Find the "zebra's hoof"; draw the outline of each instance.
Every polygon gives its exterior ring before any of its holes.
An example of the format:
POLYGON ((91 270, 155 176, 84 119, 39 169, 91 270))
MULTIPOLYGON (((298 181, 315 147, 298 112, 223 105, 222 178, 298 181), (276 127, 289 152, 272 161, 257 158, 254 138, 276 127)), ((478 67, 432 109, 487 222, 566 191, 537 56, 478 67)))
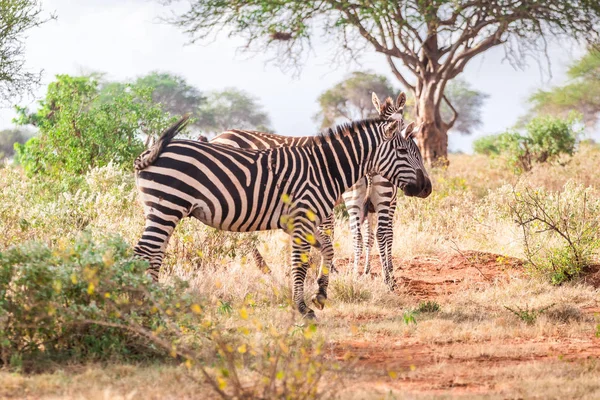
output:
POLYGON ((309 311, 303 315, 303 319, 305 320, 317 322, 317 318, 314 312, 314 311, 309 309, 309 311))
POLYGON ((323 310, 326 304, 327 298, 322 294, 316 294, 312 296, 311 300, 314 305, 320 310, 323 310))

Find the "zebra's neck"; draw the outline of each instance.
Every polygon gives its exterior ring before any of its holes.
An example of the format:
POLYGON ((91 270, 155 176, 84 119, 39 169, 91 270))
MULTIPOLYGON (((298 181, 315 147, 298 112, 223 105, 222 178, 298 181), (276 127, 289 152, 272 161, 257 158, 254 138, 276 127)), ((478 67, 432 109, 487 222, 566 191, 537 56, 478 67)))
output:
POLYGON ((315 156, 315 168, 321 172, 323 176, 322 182, 331 182, 331 185, 324 184, 325 189, 335 202, 343 193, 373 169, 373 160, 375 152, 382 139, 378 133, 377 126, 378 120, 368 120, 345 125, 341 129, 337 127, 326 135, 319 138, 310 146, 315 156))

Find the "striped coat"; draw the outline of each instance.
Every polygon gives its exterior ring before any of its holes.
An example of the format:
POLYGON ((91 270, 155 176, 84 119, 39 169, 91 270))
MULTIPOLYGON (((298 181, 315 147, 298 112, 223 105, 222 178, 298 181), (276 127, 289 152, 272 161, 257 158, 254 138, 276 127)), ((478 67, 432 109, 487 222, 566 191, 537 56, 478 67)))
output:
MULTIPOLYGON (((409 150, 411 141, 404 134, 412 129, 412 124, 400 134, 399 126, 404 122, 378 119, 358 121, 338 126, 322 136, 312 138, 303 146, 270 148, 265 150, 240 149, 225 145, 187 140, 174 140, 175 135, 186 125, 186 117, 165 132, 154 146, 140 155, 135 161, 136 181, 146 218, 146 226, 142 237, 135 248, 135 254, 150 261, 149 273, 156 280, 169 238, 177 224, 184 217, 192 216, 214 228, 239 232, 282 229, 292 236, 292 260, 293 298, 299 313, 309 318, 314 318, 314 312, 304 302, 304 281, 308 268, 308 249, 312 246, 320 249, 324 240, 317 227, 331 212, 340 195, 368 173, 380 173, 410 196, 419 196, 430 183, 420 155, 409 150)), ((327 297, 328 267, 321 267, 318 280, 319 289, 312 299, 317 308, 322 308, 327 297)), ((324 265, 329 265, 329 258, 324 265)))

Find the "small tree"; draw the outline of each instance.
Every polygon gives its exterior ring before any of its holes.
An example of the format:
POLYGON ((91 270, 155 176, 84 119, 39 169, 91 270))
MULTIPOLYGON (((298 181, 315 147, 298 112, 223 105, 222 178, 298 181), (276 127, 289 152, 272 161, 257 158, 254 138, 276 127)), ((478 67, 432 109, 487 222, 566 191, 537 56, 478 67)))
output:
POLYGON ((578 121, 573 115, 567 119, 546 116, 536 118, 530 121, 525 128, 524 134, 511 130, 501 134, 478 138, 473 145, 475 153, 490 155, 498 155, 503 154, 507 156, 514 167, 520 171, 529 171, 535 163, 543 163, 555 160, 562 154, 572 155, 575 149, 575 145, 578 132, 575 127, 578 121))
POLYGON ((46 98, 40 102, 40 108, 36 113, 30 113, 24 108, 18 108, 19 115, 17 122, 23 125, 30 124, 36 126, 40 132, 39 136, 33 138, 23 145, 16 145, 19 160, 29 174, 39 173, 59 178, 67 174, 82 174, 91 167, 102 166, 111 162, 129 169, 136 156, 145 148, 139 135, 158 135, 171 122, 163 110, 152 102, 151 91, 133 87, 128 90, 116 90, 111 101, 98 102, 99 90, 98 81, 92 77, 73 77, 66 75, 58 75, 56 81, 49 85, 46 98))
POLYGON ((43 19, 39 0, 2 0, 0 4, 0 102, 7 102, 14 96, 20 95, 36 86, 40 79, 40 74, 32 72, 26 70, 24 56, 25 49, 23 43, 25 32, 41 25, 48 20, 43 19))
POLYGON ((570 67, 567 74, 570 79, 570 83, 547 90, 539 90, 532 95, 529 99, 533 106, 533 113, 543 115, 557 115, 567 116, 571 111, 576 111, 582 114, 585 125, 591 128, 596 124, 600 110, 600 50, 592 48, 587 54, 570 67))
POLYGON ((470 84, 465 80, 460 78, 456 78, 448 83, 445 89, 445 94, 450 101, 447 103, 443 103, 441 107, 441 115, 444 120, 450 120, 454 112, 457 112, 456 122, 450 131, 464 134, 472 134, 475 128, 480 127, 482 123, 481 116, 481 110, 485 101, 489 96, 472 88, 470 84))
POLYGON ((318 101, 321 111, 315 116, 315 120, 320 122, 321 127, 327 127, 333 125, 339 119, 349 120, 370 118, 378 115, 372 103, 372 94, 374 91, 381 100, 387 97, 395 98, 398 91, 394 89, 386 77, 381 75, 365 72, 352 72, 347 78, 319 96, 318 101))
MULTIPOLYGON (((350 120, 376 117, 378 114, 372 104, 371 97, 372 92, 376 93, 380 99, 387 97, 395 98, 400 90, 394 88, 385 76, 362 72, 354 72, 347 78, 319 96, 318 100, 321 111, 315 116, 315 120, 320 121, 323 128, 329 126, 340 120, 350 120)), ((481 108, 488 95, 475 90, 463 79, 456 79, 448 84, 446 88, 446 94, 458 114, 453 130, 460 133, 469 134, 482 123, 481 118, 481 108)), ((405 119, 415 119, 415 98, 409 97, 405 109, 405 119)), ((441 110, 443 116, 450 118, 453 112, 449 105, 444 104, 441 110)))
POLYGON ((0 160, 4 158, 8 158, 13 156, 15 151, 14 147, 16 143, 20 144, 24 144, 32 135, 20 129, 10 129, 6 130, 0 131, 0 160))
POLYGON ((269 118, 257 101, 250 95, 243 91, 233 88, 228 88, 222 91, 216 91, 208 93, 206 102, 200 106, 198 113, 198 120, 196 124, 203 131, 209 133, 218 133, 226 130, 235 128, 240 129, 255 129, 263 131, 269 131, 269 118))

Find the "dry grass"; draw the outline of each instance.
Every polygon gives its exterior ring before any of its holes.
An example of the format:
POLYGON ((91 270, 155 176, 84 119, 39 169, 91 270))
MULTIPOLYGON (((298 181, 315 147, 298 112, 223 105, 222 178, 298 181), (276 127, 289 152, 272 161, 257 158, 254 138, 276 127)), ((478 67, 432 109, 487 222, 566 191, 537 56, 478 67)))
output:
MULTIPOLYGON (((509 269, 503 276, 483 280, 473 268, 460 290, 437 294, 434 299, 442 308, 436 313, 414 313, 415 323, 406 323, 405 313, 413 313, 422 299, 405 286, 390 294, 380 277, 354 277, 350 268, 331 276, 329 305, 319 314, 318 334, 327 338, 327 357, 346 365, 337 397, 347 399, 447 398, 457 396, 472 398, 600 398, 599 341, 596 337, 600 318, 587 310, 600 307, 600 290, 576 282, 556 287, 509 269), (552 305, 531 323, 524 322, 505 308, 540 309, 552 305), (343 361, 346 351, 358 356, 351 361, 343 361)), ((517 177, 498 159, 464 155, 452 156, 449 169, 431 171, 435 191, 428 200, 400 198, 394 224, 395 241, 392 254, 406 267, 416 257, 439 260, 439 275, 450 273, 443 260, 469 250, 523 258, 524 253, 519 229, 502 211, 502 186, 522 181, 555 190, 561 188, 571 178, 585 185, 600 186, 596 172, 600 151, 585 147, 564 165, 538 167, 525 176, 517 177)), ((34 193, 28 193, 30 183, 13 168, 0 169, 0 229, 7 234, 0 248, 32 238, 52 243, 61 238, 71 239, 83 228, 98 236, 106 232, 118 233, 133 244, 142 230, 143 217, 132 190, 131 176, 107 168, 90 172, 88 192, 44 202, 34 193)), ((217 305, 228 304, 234 309, 242 303, 253 304, 253 316, 267 324, 281 319, 281 310, 291 307, 288 236, 280 232, 261 233, 259 246, 273 273, 262 274, 244 254, 205 256, 210 233, 193 219, 180 225, 172 238, 161 280, 168 282, 172 273, 190 282, 192 290, 217 305)), ((186 369, 175 365, 88 365, 58 368, 54 373, 34 375, 0 372, 0 398, 189 398, 208 397, 206 388, 188 377, 186 369)), ((336 221, 335 260, 340 265, 353 257, 348 221, 336 221)), ((310 272, 305 286, 307 297, 316 291, 316 270, 310 272)), ((428 272, 418 279, 440 279, 428 272)), ((222 236, 222 243, 230 243, 232 236, 222 236)), ((465 268, 478 260, 464 259, 465 268)), ((411 267, 418 275, 419 265, 411 267)), ((372 257, 378 257, 375 245, 372 257)))

